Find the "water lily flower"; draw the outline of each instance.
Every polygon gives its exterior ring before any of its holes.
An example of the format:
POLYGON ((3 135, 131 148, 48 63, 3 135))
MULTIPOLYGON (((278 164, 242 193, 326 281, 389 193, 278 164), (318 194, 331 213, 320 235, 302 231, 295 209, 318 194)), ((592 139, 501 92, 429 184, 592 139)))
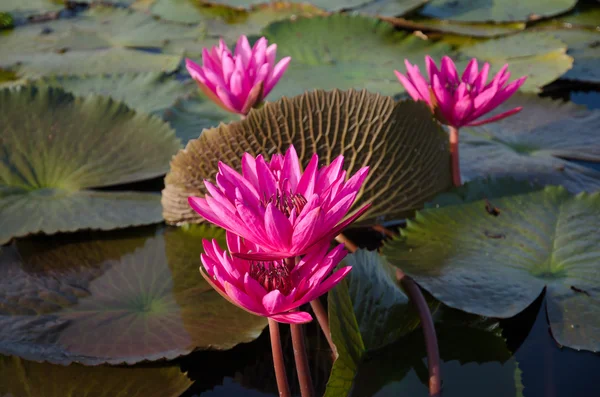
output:
POLYGON ((191 76, 197 83, 202 91, 213 101, 226 110, 243 115, 247 114, 252 107, 262 102, 277 83, 287 69, 291 58, 285 57, 275 64, 277 44, 268 45, 268 40, 262 36, 251 48, 246 36, 242 35, 238 41, 233 55, 223 40, 209 50, 204 48, 202 52, 202 67, 189 59, 186 59, 186 67, 191 76))
POLYGON ((453 177, 455 185, 460 185, 460 174, 458 166, 458 129, 464 126, 477 126, 499 120, 519 112, 523 108, 517 107, 485 119, 481 118, 504 102, 518 90, 526 80, 526 75, 509 83, 510 74, 507 64, 487 83, 490 64, 485 62, 480 71, 477 59, 471 59, 460 78, 455 65, 449 57, 443 56, 439 70, 431 57, 425 56, 428 80, 422 75, 417 65, 412 65, 405 59, 405 64, 407 71, 406 76, 396 70, 395 74, 410 96, 415 100, 420 100, 425 102, 429 105, 440 122, 449 126, 452 161, 453 177))
MULTIPOLYGON (((211 241, 203 240, 204 252, 201 256, 202 265, 199 270, 208 283, 227 300, 241 308, 256 315, 267 317, 278 322, 296 324, 309 322, 313 319, 309 313, 295 310, 300 306, 317 298, 337 285, 351 271, 351 266, 343 267, 328 276, 347 253, 342 243, 328 253, 329 241, 318 245, 295 263, 283 260, 259 261, 251 261, 238 258, 220 248, 216 240, 211 241)), ((244 240, 233 233, 227 232, 227 244, 230 252, 246 252, 260 250, 257 246, 244 240)))
POLYGON ((255 260, 264 260, 288 258, 305 254, 314 245, 330 240, 367 210, 370 204, 366 204, 351 215, 346 217, 368 174, 368 167, 363 167, 346 181, 346 171, 342 170, 344 158, 339 155, 331 164, 318 169, 318 155, 314 154, 305 170, 301 170, 298 156, 294 147, 290 146, 285 155, 274 154, 268 163, 261 154, 255 158, 247 153, 242 156, 242 175, 220 161, 215 185, 208 181, 203 181, 209 193, 203 198, 190 196, 188 200, 191 207, 206 220, 259 246, 263 252, 235 253, 239 257, 255 260))

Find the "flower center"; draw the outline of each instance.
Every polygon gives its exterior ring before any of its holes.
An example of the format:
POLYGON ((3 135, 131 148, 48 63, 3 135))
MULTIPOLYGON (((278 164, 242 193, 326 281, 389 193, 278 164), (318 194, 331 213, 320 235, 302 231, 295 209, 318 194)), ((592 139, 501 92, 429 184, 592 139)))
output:
POLYGON ((267 291, 279 290, 284 295, 288 295, 291 291, 293 289, 290 277, 290 270, 283 261, 273 261, 269 262, 252 262, 250 266, 249 276, 259 282, 267 291))
POLYGON ((302 195, 297 193, 293 194, 290 192, 282 192, 277 189, 277 193, 272 195, 270 198, 263 200, 265 208, 270 202, 284 214, 288 217, 290 216, 293 209, 297 210, 296 211, 296 215, 300 214, 302 210, 307 203, 306 198, 302 195))

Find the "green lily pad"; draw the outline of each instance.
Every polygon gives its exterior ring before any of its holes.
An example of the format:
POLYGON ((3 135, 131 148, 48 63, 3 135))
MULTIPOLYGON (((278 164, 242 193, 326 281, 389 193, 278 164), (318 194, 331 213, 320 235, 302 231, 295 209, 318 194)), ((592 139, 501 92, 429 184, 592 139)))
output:
MULTIPOLYGON (((491 63, 491 73, 495 73, 506 64, 509 64, 509 70, 513 77, 528 76, 525 84, 521 87, 521 91, 538 92, 544 86, 560 77, 572 67, 573 59, 566 54, 567 47, 565 43, 558 39, 548 32, 528 31, 518 34, 489 40, 469 46, 460 47, 460 54, 466 58, 477 58, 491 63)), ((462 62, 466 65, 467 59, 462 62)))
POLYGON ((434 19, 422 18, 407 20, 401 20, 398 25, 425 31, 430 31, 447 33, 471 37, 478 37, 485 38, 496 37, 516 33, 525 29, 526 24, 521 22, 503 23, 468 23, 434 19))
POLYGON ((600 193, 572 196, 563 187, 547 187, 542 191, 494 199, 493 204, 502 211, 495 217, 487 211, 485 200, 423 211, 402 230, 402 237, 384 246, 384 254, 391 263, 401 268, 438 299, 449 306, 472 313, 492 317, 506 318, 516 315, 532 303, 545 289, 549 322, 554 338, 562 345, 574 348, 595 351, 600 350, 600 265, 599 259, 600 235, 596 232, 600 219, 600 193))
POLYGON ((496 177, 510 177, 543 185, 552 184, 565 186, 570 192, 593 191, 600 189, 600 171, 566 160, 577 160, 600 162, 600 143, 598 139, 597 127, 600 122, 600 111, 588 111, 584 106, 576 105, 572 103, 529 95, 516 94, 492 114, 520 106, 524 107, 521 112, 503 120, 473 128, 466 128, 461 131, 460 156, 461 160, 461 173, 468 179, 491 176, 496 177))
POLYGON ((405 57, 424 67, 424 56, 428 54, 437 59, 451 52, 451 47, 443 43, 433 43, 409 33, 396 31, 392 25, 384 21, 359 15, 334 14, 326 17, 299 18, 295 21, 286 21, 273 23, 264 29, 262 34, 278 45, 278 56, 291 56, 292 60, 285 74, 269 96, 270 99, 300 94, 309 89, 337 89, 361 88, 387 95, 392 95, 404 90, 394 75, 394 69, 402 67, 405 57))
POLYGON ((344 280, 328 294, 329 315, 332 337, 337 349, 338 357, 334 363, 325 394, 326 397, 347 396, 352 386, 359 365, 368 351, 374 351, 392 343, 418 326, 419 320, 412 306, 408 305, 408 299, 395 280, 393 268, 375 252, 360 250, 345 259, 345 264, 353 267, 348 280, 344 280))
POLYGON ((196 90, 196 84, 184 84, 175 77, 161 73, 153 72, 149 73, 137 73, 109 75, 67 76, 43 78, 35 83, 39 85, 59 86, 65 90, 79 96, 90 94, 106 96, 122 102, 137 111, 155 114, 161 116, 166 109, 175 104, 178 98, 196 90))
POLYGON ((575 9, 569 14, 559 16, 552 20, 551 23, 559 23, 564 25, 564 27, 570 28, 572 27, 600 29, 600 8, 592 1, 586 2, 584 1, 579 3, 575 9))
MULTIPOLYGON (((2 268, 15 269, 9 273, 19 275, 19 270, 31 268, 28 258, 32 257, 46 266, 37 265, 35 275, 25 274, 37 282, 16 281, 28 286, 27 295, 11 304, 12 310, 0 310, 0 353, 19 356, 31 360, 63 364, 77 362, 87 365, 133 363, 149 360, 172 359, 199 349, 225 350, 243 342, 248 342, 258 337, 266 323, 265 319, 245 312, 225 300, 204 281, 198 270, 203 238, 225 238, 222 230, 205 226, 196 226, 185 229, 150 228, 116 235, 99 234, 77 243, 58 237, 52 240, 52 246, 18 242, 0 251, 2 268), (64 260, 73 265, 57 269, 52 265, 59 264, 64 260), (87 249, 78 248, 78 244, 85 244, 87 249)), ((7 291, 14 289, 10 281, 2 278, 9 283, 7 291)), ((10 293, 1 300, 10 299, 10 293)))
MULTIPOLYGON (((136 10, 153 14, 165 20, 189 24, 198 23, 202 25, 207 21, 215 17, 204 4, 199 1, 193 0, 138 0, 130 7, 136 10)), ((232 10, 230 12, 244 13, 244 11, 232 10)), ((224 6, 222 11, 227 12, 224 6)))
POLYGON ((347 174, 351 175, 364 166, 370 166, 369 174, 354 204, 356 208, 369 201, 372 205, 359 222, 370 224, 386 219, 400 219, 422 207, 423 203, 450 186, 448 136, 433 119, 430 109, 422 103, 410 100, 395 102, 391 98, 363 91, 324 91, 318 90, 268 103, 260 109, 252 110, 245 120, 234 122, 204 131, 198 139, 193 139, 172 159, 170 172, 166 175, 162 199, 164 220, 172 224, 199 223, 205 221, 188 204, 188 196, 203 196, 207 193, 203 179, 214 181, 219 162, 224 162, 241 172, 241 157, 246 152, 255 156, 261 154, 270 158, 274 152, 284 153, 292 143, 298 152, 300 164, 305 166, 314 154, 318 154, 320 161, 327 164, 340 155, 344 155, 347 174))
POLYGON ((99 367, 87 367, 76 364, 65 366, 42 363, 30 362, 17 357, 0 356, 0 395, 4 396, 25 397, 62 397, 66 396, 107 397, 121 396, 140 397, 178 397, 188 389, 192 382, 177 366, 173 366, 158 368, 124 368, 103 366, 99 367))
MULTIPOLYGON (((369 2, 369 0, 311 0, 310 3, 320 8, 331 11, 335 11, 352 8, 369 2)), ((203 2, 207 4, 218 4, 244 9, 264 3, 266 2, 262 0, 212 0, 203 2)), ((290 3, 307 3, 306 1, 300 0, 291 0, 290 3)))
POLYGON ((27 86, 0 90, 0 123, 3 133, 0 148, 2 155, 0 165, 0 245, 13 238, 39 232, 48 233, 86 229, 109 229, 160 222, 160 196, 152 193, 101 191, 88 190, 92 188, 115 185, 157 177, 167 171, 170 158, 180 148, 180 143, 168 125, 156 117, 136 113, 122 104, 109 99, 96 96, 77 98, 59 88, 27 86))
POLYGON ((0 5, 0 12, 9 13, 15 18, 25 18, 31 16, 53 11, 58 11, 65 8, 64 0, 3 0, 0 5))
POLYGON ((93 7, 76 18, 59 20, 19 27, 10 32, 0 35, 0 66, 24 65, 20 73, 36 76, 55 74, 89 74, 158 71, 173 71, 179 66, 180 56, 141 51, 140 48, 160 48, 170 40, 196 37, 203 32, 199 29, 178 24, 161 22, 148 15, 127 10, 111 7, 93 7))
POLYGON ((573 67, 564 74, 562 78, 596 83, 600 83, 600 69, 598 66, 600 63, 600 31, 577 29, 561 29, 550 31, 550 33, 567 44, 568 48, 567 54, 573 57, 574 61, 573 67))
POLYGON ((533 21, 541 18, 545 18, 560 14, 570 10, 576 5, 577 0, 550 0, 541 2, 536 0, 508 0, 498 1, 478 0, 474 1, 470 0, 433 0, 426 4, 421 13, 429 17, 459 21, 472 22, 500 22, 533 21))
POLYGON ((376 16, 387 17, 395 17, 404 15, 414 10, 427 3, 428 0, 376 0, 356 8, 353 11, 376 16))
POLYGON ((205 96, 201 93, 191 94, 179 99, 174 105, 163 112, 163 119, 169 123, 176 132, 177 137, 181 139, 182 143, 185 145, 192 139, 198 138, 204 129, 217 127, 220 123, 224 123, 239 120, 239 115, 226 111, 205 96))

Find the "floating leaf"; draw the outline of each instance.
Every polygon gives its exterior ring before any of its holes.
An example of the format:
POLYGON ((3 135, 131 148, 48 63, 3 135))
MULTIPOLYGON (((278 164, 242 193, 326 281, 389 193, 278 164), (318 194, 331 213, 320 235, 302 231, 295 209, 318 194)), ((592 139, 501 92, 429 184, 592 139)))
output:
MULTIPOLYGON (((348 9, 370 2, 367 0, 311 0, 310 3, 317 7, 328 10, 333 11, 348 9)), ((262 0, 212 0, 203 2, 207 4, 219 4, 242 9, 264 3, 266 3, 262 0)), ((306 3, 306 1, 300 0, 292 0, 291 3, 306 3)))
POLYGON ((377 16, 388 17, 394 17, 401 16, 420 7, 425 4, 429 0, 375 0, 353 10, 358 12, 377 16))
POLYGON ((600 63, 600 31, 572 29, 551 30, 549 33, 566 43, 568 46, 567 54, 573 57, 574 61, 573 67, 562 76, 563 78, 596 83, 600 83, 600 71, 598 67, 600 63))
POLYGON ((334 363, 325 394, 326 397, 347 396, 352 386, 358 367, 366 353, 388 345, 417 327, 419 322, 415 312, 408 304, 408 299, 396 282, 392 268, 375 252, 359 250, 345 259, 346 264, 353 266, 348 281, 344 280, 329 293, 329 314, 332 337, 337 349, 338 357, 334 363))
POLYGON ((136 113, 120 103, 96 95, 78 99, 58 88, 29 86, 0 90, 0 123, 2 130, 0 172, 0 245, 12 238, 40 232, 49 234, 61 231, 74 231, 80 229, 108 229, 161 222, 159 195, 150 193, 95 191, 86 189, 120 184, 152 178, 167 172, 169 159, 181 145, 167 124, 155 117, 136 113))
POLYGON ((433 119, 430 110, 424 104, 411 101, 394 102, 391 98, 363 91, 318 91, 266 104, 263 108, 251 111, 247 119, 204 131, 200 137, 191 141, 171 162, 171 170, 165 180, 163 195, 163 214, 169 223, 202 222, 202 218, 189 206, 187 199, 190 195, 203 196, 206 192, 203 179, 214 180, 220 160, 241 171, 241 157, 245 151, 253 155, 262 154, 269 157, 275 152, 283 153, 294 143, 302 165, 306 165, 314 153, 318 154, 322 163, 327 164, 341 154, 345 156, 345 165, 349 176, 363 166, 370 166, 369 174, 355 204, 356 208, 368 201, 374 204, 362 218, 365 223, 381 218, 396 219, 421 207, 424 202, 450 185, 448 141, 447 136, 433 119))
POLYGON ((558 16, 549 23, 558 23, 562 24, 566 27, 570 28, 574 26, 577 27, 584 27, 598 29, 600 28, 600 8, 592 1, 587 2, 583 1, 578 4, 574 11, 568 14, 558 16))
POLYGON ((3 0, 0 4, 0 13, 9 13, 15 18, 19 19, 28 17, 33 15, 37 15, 46 12, 58 11, 65 8, 64 2, 60 0, 3 0))
POLYGON ((600 220, 600 193, 571 196, 564 188, 547 187, 542 191, 494 199, 493 204, 502 211, 495 217, 487 211, 485 200, 423 211, 402 232, 402 237, 384 247, 384 254, 391 263, 401 268, 438 299, 449 306, 472 313, 492 317, 506 318, 516 315, 532 303, 545 288, 548 305, 548 316, 553 335, 560 344, 574 348, 595 351, 600 350, 600 260, 600 236, 596 231, 600 220))
POLYGON ((474 57, 491 63, 491 73, 495 73, 507 63, 512 77, 529 76, 521 88, 522 91, 537 92, 545 85, 557 79, 572 67, 573 59, 566 54, 566 44, 558 39, 548 32, 528 31, 518 34, 489 40, 469 46, 460 47, 460 52, 465 57, 474 57))
POLYGON ((526 24, 518 22, 508 23, 464 23, 445 20, 427 19, 423 19, 399 20, 399 25, 408 27, 414 29, 447 33, 472 37, 496 37, 516 33, 525 29, 526 24))
POLYGON ((273 23, 264 29, 262 34, 278 45, 278 56, 291 56, 293 60, 290 64, 285 74, 269 96, 271 100, 283 95, 288 96, 298 95, 309 89, 351 89, 366 89, 388 95, 392 95, 401 92, 403 88, 394 75, 393 70, 402 66, 405 58, 417 63, 424 69, 424 56, 428 54, 437 59, 451 52, 452 48, 444 43, 433 43, 409 33, 395 30, 392 25, 384 21, 359 15, 334 14, 326 17, 299 18, 295 21, 285 21, 273 23))
POLYGON ((175 104, 163 113, 163 119, 168 122, 175 130, 177 135, 185 146, 189 140, 198 138, 204 129, 212 128, 217 126, 222 122, 227 122, 239 120, 239 115, 226 111, 202 94, 192 94, 178 100, 175 104))
MULTIPOLYGON (((1 251, 0 268, 15 269, 9 273, 19 275, 18 269, 32 268, 27 258, 35 257, 36 263, 44 262, 44 266, 37 265, 35 276, 16 278, 22 284, 33 277, 37 283, 28 282, 27 299, 12 300, 10 311, 0 310, 0 351, 4 354, 18 355, 26 359, 63 364, 79 362, 87 365, 133 363, 148 360, 171 359, 187 354, 196 349, 228 349, 239 343, 252 341, 260 334, 266 323, 263 318, 246 313, 224 299, 205 282, 198 270, 203 238, 224 239, 224 231, 202 225, 184 229, 148 229, 143 232, 114 236, 103 234, 83 242, 72 243, 68 240, 56 238, 51 246, 16 243, 1 251), (52 265, 64 262, 80 265, 56 269, 52 265), (69 280, 64 285, 56 280, 69 280)), ((10 299, 10 294, 1 300, 10 299)))
POLYGON ((136 10, 153 14, 165 20, 186 23, 199 23, 202 25, 211 18, 210 14, 204 10, 207 8, 198 1, 192 0, 138 0, 130 7, 136 10))
POLYGON ((516 94, 495 111, 501 112, 517 106, 524 108, 521 112, 506 119, 474 128, 461 129, 461 173, 468 178, 492 176, 497 177, 512 177, 518 180, 524 180, 539 184, 551 184, 562 185, 572 192, 600 190, 600 171, 567 160, 578 160, 600 162, 600 145, 597 128, 600 122, 600 111, 588 111, 582 106, 530 95, 520 95, 516 94))
POLYGON ((537 0, 509 0, 497 1, 479 0, 475 1, 469 0, 432 0, 426 4, 421 13, 429 17, 459 21, 472 22, 500 22, 533 21, 541 18, 545 18, 560 14, 570 10, 576 5, 577 0, 554 0, 541 2, 537 0))
POLYGON ((162 115, 165 110, 176 102, 178 98, 191 92, 197 91, 196 84, 183 84, 174 77, 161 73, 133 73, 131 74, 105 75, 71 76, 43 78, 36 83, 39 84, 61 87, 65 90, 79 96, 90 94, 95 94, 109 97, 122 102, 137 111, 162 115))
POLYGON ((18 397, 62 397, 66 396, 106 397, 122 396, 135 397, 178 397, 190 387, 193 382, 176 366, 156 368, 125 368, 101 366, 92 368, 76 364, 64 366, 26 361, 16 357, 0 356, 0 395, 18 397))
POLYGON ((88 74, 155 71, 171 71, 177 68, 181 56, 168 55, 138 50, 136 48, 160 48, 169 40, 195 37, 202 33, 199 29, 177 24, 161 22, 148 15, 114 7, 93 7, 76 18, 51 21, 19 27, 8 34, 0 36, 0 66, 24 65, 22 72, 33 76, 55 74, 88 74))

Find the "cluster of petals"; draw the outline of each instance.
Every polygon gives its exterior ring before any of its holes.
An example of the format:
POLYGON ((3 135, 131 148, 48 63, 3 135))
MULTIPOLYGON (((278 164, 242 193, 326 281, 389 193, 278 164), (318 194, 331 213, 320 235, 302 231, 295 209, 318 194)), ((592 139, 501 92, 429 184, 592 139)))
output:
POLYGON ((262 37, 251 48, 247 36, 240 36, 233 54, 221 38, 219 45, 209 50, 204 48, 202 54, 202 66, 201 66, 186 58, 186 67, 192 77, 206 95, 223 108, 232 112, 246 115, 254 105, 261 102, 269 93, 281 78, 288 66, 291 58, 286 56, 275 65, 277 45, 273 44, 269 46, 266 38, 262 37))
MULTIPOLYGON (((285 323, 305 323, 313 320, 309 313, 295 310, 300 306, 317 298, 331 289, 349 273, 351 267, 343 267, 329 275, 346 254, 342 243, 328 253, 329 241, 325 242, 314 248, 291 267, 286 267, 286 261, 280 260, 259 263, 237 258, 220 248, 216 240, 211 241, 203 240, 204 252, 201 256, 202 264, 201 273, 217 292, 232 303, 251 313, 285 323), (255 270, 259 267, 272 272, 265 277, 255 270), (273 285, 286 287, 273 288, 273 285)), ((260 250, 260 248, 228 232, 227 237, 228 250, 232 253, 247 252, 260 250)))
POLYGON ((260 247, 262 252, 234 253, 238 257, 253 260, 282 259, 304 255, 314 246, 324 241, 328 241, 365 212, 370 204, 363 206, 351 215, 347 216, 368 174, 368 167, 362 168, 346 181, 346 172, 342 168, 344 160, 342 155, 326 166, 318 168, 318 155, 314 155, 303 172, 295 149, 292 145, 284 155, 274 154, 268 163, 261 154, 255 158, 246 152, 242 158, 242 174, 220 162, 215 184, 204 180, 208 192, 204 198, 190 196, 187 201, 197 213, 210 222, 260 247))
POLYGON ((487 83, 490 67, 489 63, 484 63, 480 71, 478 61, 474 58, 469 62, 460 78, 453 61, 448 56, 443 57, 439 70, 431 57, 426 56, 425 60, 429 83, 422 75, 417 65, 412 65, 405 59, 405 64, 407 71, 406 76, 395 70, 397 77, 411 97, 415 100, 423 100, 430 106, 442 123, 458 128, 465 126, 477 126, 498 120, 507 117, 520 111, 521 107, 515 108, 480 121, 481 117, 494 109, 504 102, 518 90, 525 81, 526 76, 508 83, 510 75, 507 64, 487 83))

